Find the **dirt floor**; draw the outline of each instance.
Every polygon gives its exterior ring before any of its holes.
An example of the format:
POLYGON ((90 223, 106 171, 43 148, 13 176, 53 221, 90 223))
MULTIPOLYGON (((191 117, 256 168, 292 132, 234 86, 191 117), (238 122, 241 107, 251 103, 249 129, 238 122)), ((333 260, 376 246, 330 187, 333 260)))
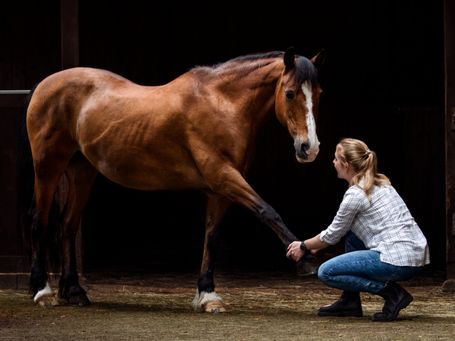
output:
POLYGON ((369 317, 382 307, 383 300, 375 295, 362 294, 364 318, 319 318, 316 313, 318 307, 330 303, 338 298, 340 292, 326 287, 313 277, 304 277, 287 273, 256 273, 252 274, 216 274, 217 291, 224 299, 228 312, 218 314, 198 313, 192 312, 191 303, 195 293, 196 275, 175 274, 155 275, 144 277, 125 277, 117 275, 116 279, 91 276, 83 281, 93 304, 87 307, 61 306, 53 307, 41 307, 33 304, 26 290, 0 290, 0 340, 157 340, 161 341, 174 340, 342 340, 455 340, 455 292, 445 292, 442 280, 423 278, 403 284, 414 297, 414 302, 401 313, 397 321, 385 323, 372 322, 369 317))

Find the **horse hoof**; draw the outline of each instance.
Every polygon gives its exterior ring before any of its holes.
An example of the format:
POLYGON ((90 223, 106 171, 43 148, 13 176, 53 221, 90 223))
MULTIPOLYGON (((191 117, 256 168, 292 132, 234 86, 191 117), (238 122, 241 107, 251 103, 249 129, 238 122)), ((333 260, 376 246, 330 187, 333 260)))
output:
POLYGON ((40 300, 35 301, 39 306, 44 307, 56 306, 58 304, 55 304, 55 297, 51 296, 44 296, 39 299, 40 300))
POLYGON ((60 297, 57 296, 59 295, 55 296, 51 302, 51 305, 54 306, 62 306, 67 304, 68 302, 64 299, 60 297))
POLYGON ((217 314, 223 312, 227 312, 221 298, 217 293, 213 292, 208 293, 203 291, 200 293, 196 289, 196 295, 193 300, 192 304, 193 308, 196 312, 207 312, 217 314))
POLYGON ((207 312, 215 314, 226 312, 226 310, 223 304, 220 300, 216 300, 214 301, 210 301, 206 303, 204 307, 204 311, 207 312))
POLYGON ((50 305, 49 299, 53 294, 53 292, 49 284, 49 282, 47 282, 45 287, 37 292, 33 299, 33 301, 41 306, 50 305))
POLYGON ((73 296, 68 299, 68 303, 72 305, 83 306, 87 306, 91 304, 90 300, 88 298, 85 294, 81 294, 79 295, 73 296))

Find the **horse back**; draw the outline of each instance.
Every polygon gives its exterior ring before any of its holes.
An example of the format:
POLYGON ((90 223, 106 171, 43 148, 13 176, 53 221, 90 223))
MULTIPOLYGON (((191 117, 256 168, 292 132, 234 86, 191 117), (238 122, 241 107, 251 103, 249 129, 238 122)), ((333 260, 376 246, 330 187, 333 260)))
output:
POLYGON ((202 164, 206 165, 208 160, 220 160, 210 163, 219 168, 221 163, 242 164, 247 146, 244 132, 250 128, 232 115, 234 111, 227 100, 222 100, 222 94, 208 91, 204 82, 191 72, 182 75, 168 84, 152 87, 139 85, 108 71, 89 68, 73 68, 56 73, 43 80, 37 87, 29 107, 27 121, 29 136, 35 143, 36 154, 51 146, 44 141, 54 141, 54 145, 65 145, 68 150, 79 150, 102 174, 123 186, 150 190, 159 189, 204 188, 207 184, 201 172, 202 164))

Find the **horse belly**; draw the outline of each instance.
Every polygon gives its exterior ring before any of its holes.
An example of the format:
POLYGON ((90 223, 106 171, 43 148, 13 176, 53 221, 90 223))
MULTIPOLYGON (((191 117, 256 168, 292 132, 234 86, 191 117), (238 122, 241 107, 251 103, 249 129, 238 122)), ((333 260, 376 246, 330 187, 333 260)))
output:
MULTIPOLYGON (((105 176, 112 181, 126 187, 142 190, 173 190, 199 188, 204 188, 204 182, 192 161, 180 153, 175 153, 181 157, 177 158, 161 154, 155 155, 130 149, 125 151, 120 151, 116 153, 112 150, 103 157, 94 162, 96 168, 105 176)), ((90 160, 90 151, 87 156, 90 160)))

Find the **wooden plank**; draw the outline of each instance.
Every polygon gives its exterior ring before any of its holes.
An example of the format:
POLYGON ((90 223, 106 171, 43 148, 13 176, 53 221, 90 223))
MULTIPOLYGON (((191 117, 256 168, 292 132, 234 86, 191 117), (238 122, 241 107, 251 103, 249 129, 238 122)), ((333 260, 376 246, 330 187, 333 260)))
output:
POLYGON ((79 25, 78 0, 61 0, 61 65, 62 69, 74 67, 79 65, 79 25))
POLYGON ((446 246, 447 271, 446 278, 451 280, 455 279, 455 40, 455 1, 445 0, 445 38, 445 105, 446 121, 445 123, 446 151, 446 233, 447 241, 446 246))
POLYGON ((20 194, 19 191, 18 157, 19 153, 19 136, 21 128, 21 122, 22 106, 25 100, 24 95, 15 95, 11 96, 0 96, 0 162, 1 166, 0 171, 0 208, 5 214, 0 215, 0 272, 10 271, 17 272, 24 271, 25 260, 22 239, 18 199, 20 194))

